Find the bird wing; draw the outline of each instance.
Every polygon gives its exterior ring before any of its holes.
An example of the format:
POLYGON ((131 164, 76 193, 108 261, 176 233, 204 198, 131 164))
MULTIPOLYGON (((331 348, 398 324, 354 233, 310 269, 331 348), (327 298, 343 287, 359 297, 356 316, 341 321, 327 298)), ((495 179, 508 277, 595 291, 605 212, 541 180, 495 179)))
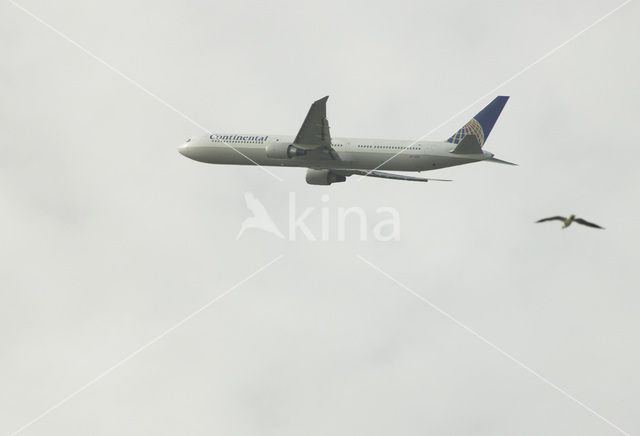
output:
POLYGON ((566 220, 566 218, 561 216, 554 216, 552 217, 544 218, 537 221, 535 222, 538 223, 555 220, 564 221, 566 220))
POLYGON ((591 227, 600 229, 604 229, 604 228, 594 223, 592 223, 580 218, 578 218, 574 219, 575 222, 591 227))

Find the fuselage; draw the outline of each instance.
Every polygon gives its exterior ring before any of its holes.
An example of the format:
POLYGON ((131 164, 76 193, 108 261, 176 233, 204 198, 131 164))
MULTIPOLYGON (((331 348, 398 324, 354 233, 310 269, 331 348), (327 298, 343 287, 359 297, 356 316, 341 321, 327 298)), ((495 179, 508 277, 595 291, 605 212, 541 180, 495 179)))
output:
POLYGON ((293 144, 294 136, 278 135, 227 134, 212 134, 189 140, 179 148, 180 153, 196 161, 214 164, 249 165, 299 167, 318 169, 361 169, 366 170, 377 169, 384 170, 420 172, 475 162, 491 158, 494 154, 484 151, 480 154, 467 155, 463 154, 455 154, 451 152, 455 145, 445 141, 441 142, 423 141, 375 139, 334 137, 331 142, 338 158, 333 160, 328 153, 319 160, 317 155, 296 156, 285 159, 276 159, 267 156, 266 147, 270 144, 293 144))

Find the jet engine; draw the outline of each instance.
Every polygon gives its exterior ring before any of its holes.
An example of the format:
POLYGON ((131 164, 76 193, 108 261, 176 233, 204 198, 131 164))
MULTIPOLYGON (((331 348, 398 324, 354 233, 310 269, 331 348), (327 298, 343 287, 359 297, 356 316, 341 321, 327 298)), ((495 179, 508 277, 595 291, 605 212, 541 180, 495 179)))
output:
POLYGON ((308 169, 306 175, 306 180, 308 184, 315 185, 329 185, 333 183, 342 182, 346 181, 346 176, 339 175, 334 173, 329 170, 325 169, 321 170, 312 169, 308 169))
POLYGON ((298 156, 306 155, 306 151, 301 149, 296 148, 294 145, 285 143, 268 143, 265 148, 267 157, 275 159, 289 159, 298 156))

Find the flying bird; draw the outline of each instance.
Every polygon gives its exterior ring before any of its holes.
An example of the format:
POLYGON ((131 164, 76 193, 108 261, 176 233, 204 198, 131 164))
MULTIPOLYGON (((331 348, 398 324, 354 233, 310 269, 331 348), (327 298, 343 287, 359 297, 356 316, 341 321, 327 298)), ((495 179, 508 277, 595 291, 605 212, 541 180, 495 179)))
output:
POLYGON ((568 227, 574 222, 593 228, 604 229, 604 228, 594 223, 592 223, 581 218, 577 218, 576 216, 572 214, 568 218, 561 216, 555 216, 541 219, 535 222, 538 223, 555 220, 563 222, 563 229, 568 227))

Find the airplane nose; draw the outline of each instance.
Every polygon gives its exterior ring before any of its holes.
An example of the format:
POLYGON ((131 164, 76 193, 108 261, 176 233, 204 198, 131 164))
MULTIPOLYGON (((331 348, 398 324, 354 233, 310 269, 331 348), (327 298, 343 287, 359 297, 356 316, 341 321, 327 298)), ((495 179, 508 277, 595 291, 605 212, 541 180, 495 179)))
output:
POLYGON ((178 147, 178 151, 183 155, 188 157, 188 152, 191 139, 188 139, 187 141, 178 147))

